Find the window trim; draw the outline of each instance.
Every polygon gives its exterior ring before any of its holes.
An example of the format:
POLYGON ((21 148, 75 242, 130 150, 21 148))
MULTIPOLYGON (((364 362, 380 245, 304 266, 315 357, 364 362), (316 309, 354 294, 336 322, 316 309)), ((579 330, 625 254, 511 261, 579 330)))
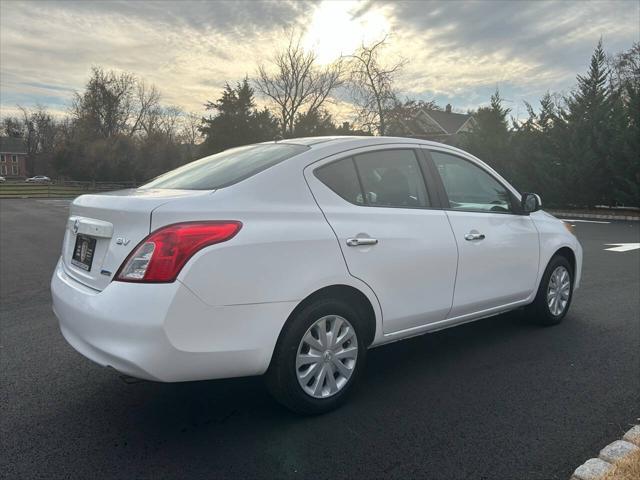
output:
POLYGON ((485 168, 477 163, 454 152, 426 147, 421 149, 425 156, 427 164, 435 176, 437 187, 437 191, 441 199, 444 211, 451 211, 473 213, 507 215, 526 216, 528 213, 521 211, 520 203, 510 187, 485 168), (455 157, 468 163, 476 167, 488 175, 506 190, 509 196, 512 211, 507 212, 495 211, 488 211, 469 209, 451 208, 450 201, 444 183, 440 174, 431 155, 432 151, 455 157))
MULTIPOLYGON (((438 195, 430 192, 430 183, 421 163, 422 158, 421 149, 416 146, 407 146, 399 147, 389 146, 389 148, 383 148, 369 149, 372 147, 363 147, 367 149, 359 152, 358 151, 336 158, 316 166, 311 165, 313 175, 323 186, 327 188, 343 201, 349 204, 357 207, 380 208, 405 209, 414 210, 441 210, 443 209, 438 195), (390 150, 411 150, 416 160, 430 204, 429 206, 384 206, 370 205, 365 194, 360 173, 355 158, 358 155, 362 155, 381 152, 390 150), (337 162, 350 159, 353 164, 360 188, 360 192, 365 203, 361 204, 354 203, 344 198, 333 190, 320 179, 316 173, 317 170, 337 162)), ((433 187, 437 186, 434 182, 433 187)))
MULTIPOLYGON (((360 190, 361 195, 363 200, 363 205, 353 204, 359 206, 370 206, 366 195, 358 166, 354 154, 350 159, 354 169, 360 190)), ((326 165, 332 164, 331 162, 326 165)))
POLYGON ((430 197, 431 203, 439 209, 444 210, 449 207, 449 202, 447 197, 442 195, 443 186, 438 172, 428 152, 423 148, 417 148, 417 154, 421 171, 427 187, 427 192, 430 197))
POLYGON ((12 163, 17 164, 18 162, 18 156, 16 155, 12 155, 12 163))

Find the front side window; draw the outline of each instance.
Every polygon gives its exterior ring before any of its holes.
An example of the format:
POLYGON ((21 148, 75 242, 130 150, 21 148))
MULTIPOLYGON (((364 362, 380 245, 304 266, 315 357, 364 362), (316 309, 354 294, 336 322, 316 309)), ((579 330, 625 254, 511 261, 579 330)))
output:
POLYGON ((271 143, 245 146, 231 149, 201 159, 190 163, 162 175, 140 187, 146 189, 154 188, 167 189, 210 190, 221 188, 237 183, 294 156, 306 151, 309 147, 295 144, 271 143))
POLYGON ((444 185, 448 197, 451 209, 490 212, 506 213, 512 211, 509 191, 504 186, 488 173, 479 167, 468 161, 456 156, 435 151, 431 151, 430 153, 444 185))
POLYGON ((386 150, 356 155, 354 158, 364 192, 367 205, 382 207, 401 207, 410 208, 430 206, 423 177, 414 151, 406 149, 386 150))

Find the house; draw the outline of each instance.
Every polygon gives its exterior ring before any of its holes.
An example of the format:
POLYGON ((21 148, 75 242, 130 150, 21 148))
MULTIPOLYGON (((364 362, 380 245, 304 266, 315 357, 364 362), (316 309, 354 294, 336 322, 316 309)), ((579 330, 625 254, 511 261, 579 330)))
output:
POLYGON ((470 114, 453 113, 451 105, 448 103, 444 111, 438 110, 420 109, 414 117, 408 120, 401 120, 400 127, 404 136, 429 140, 450 144, 454 144, 464 132, 469 132, 474 125, 475 121, 470 114))
POLYGON ((11 178, 27 177, 27 151, 25 143, 22 138, 10 137, 0 137, 0 176, 11 178))

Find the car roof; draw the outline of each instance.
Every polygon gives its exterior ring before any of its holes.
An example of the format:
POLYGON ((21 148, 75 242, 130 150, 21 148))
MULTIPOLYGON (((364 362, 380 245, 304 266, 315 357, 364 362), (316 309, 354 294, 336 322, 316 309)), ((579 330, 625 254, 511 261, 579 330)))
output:
POLYGON ((347 146, 354 143, 361 143, 365 142, 372 145, 376 144, 393 143, 410 143, 437 146, 442 146, 445 144, 416 138, 408 137, 374 136, 322 136, 320 137, 307 137, 293 138, 281 140, 276 140, 264 143, 284 143, 302 145, 312 147, 317 145, 323 147, 330 146, 338 146, 340 145, 347 146))
MULTIPOLYGON (((272 144, 281 143, 306 146, 310 152, 314 152, 319 155, 329 155, 357 148, 375 146, 379 145, 402 144, 417 146, 433 147, 438 149, 460 154, 467 157, 471 156, 485 166, 484 162, 464 151, 451 145, 433 141, 410 137, 374 136, 325 136, 321 137, 308 137, 294 138, 282 140, 275 140, 271 142, 262 142, 265 144, 272 144)), ((294 156, 289 163, 294 162, 298 158, 294 156)))

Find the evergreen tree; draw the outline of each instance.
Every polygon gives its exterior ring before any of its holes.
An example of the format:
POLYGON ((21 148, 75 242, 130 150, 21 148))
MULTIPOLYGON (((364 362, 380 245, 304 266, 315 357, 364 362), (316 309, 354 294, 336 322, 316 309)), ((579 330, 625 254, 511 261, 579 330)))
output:
POLYGON ((202 146, 202 154, 210 154, 234 147, 274 139, 278 133, 277 121, 266 109, 258 112, 254 99, 254 92, 249 83, 247 77, 242 81, 237 83, 236 87, 231 87, 227 82, 221 97, 214 102, 208 102, 205 106, 207 110, 214 110, 217 114, 203 119, 202 131, 205 136, 205 140, 202 146))
POLYGON ((609 72, 604 51, 600 40, 592 56, 588 73, 577 77, 578 83, 576 91, 567 100, 567 109, 563 116, 567 124, 567 148, 563 161, 571 186, 573 202, 579 206, 593 206, 599 204, 614 204, 612 174, 612 148, 614 144, 615 133, 612 120, 612 101, 609 80, 609 72))
POLYGON ((327 112, 323 110, 316 110, 297 115, 294 127, 294 137, 300 137, 317 136, 334 135, 338 134, 338 128, 335 124, 331 115, 327 112))
POLYGON ((323 109, 311 112, 307 112, 303 114, 299 114, 294 125, 294 136, 298 137, 317 136, 354 135, 368 135, 368 133, 358 130, 354 130, 352 126, 349 122, 344 122, 339 126, 335 123, 332 115, 323 109))
POLYGON ((510 109, 502 106, 502 99, 497 89, 492 95, 489 107, 480 107, 474 115, 474 125, 471 130, 461 141, 462 147, 477 156, 490 165, 506 178, 510 179, 513 175, 513 165, 511 161, 510 142, 510 135, 507 118, 510 109))
POLYGON ((615 133, 613 149, 614 153, 611 167, 614 199, 617 204, 633 206, 640 206, 640 59, 640 44, 635 44, 631 49, 618 55, 613 67, 615 73, 612 80, 613 87, 612 102, 612 125, 615 133))
POLYGON ((330 136, 371 135, 361 130, 355 130, 349 122, 344 122, 340 125, 336 124, 332 115, 323 108, 316 110, 303 113, 297 115, 294 123, 293 136, 298 137, 330 136))
POLYGON ((513 168, 513 184, 521 191, 526 191, 538 193, 543 197, 543 204, 552 206, 563 205, 567 197, 567 189, 563 187, 566 176, 563 167, 562 158, 560 154, 564 124, 559 118, 557 104, 547 91, 540 101, 539 113, 536 113, 533 107, 525 102, 528 113, 528 117, 526 121, 520 124, 514 122, 511 145, 513 168))
POLYGON ((627 128, 619 131, 624 137, 621 143, 622 147, 622 155, 614 165, 615 185, 615 192, 619 201, 626 205, 640 207, 640 81, 633 84, 627 84, 626 89, 628 101, 623 108, 625 113, 625 123, 621 126, 627 128))

